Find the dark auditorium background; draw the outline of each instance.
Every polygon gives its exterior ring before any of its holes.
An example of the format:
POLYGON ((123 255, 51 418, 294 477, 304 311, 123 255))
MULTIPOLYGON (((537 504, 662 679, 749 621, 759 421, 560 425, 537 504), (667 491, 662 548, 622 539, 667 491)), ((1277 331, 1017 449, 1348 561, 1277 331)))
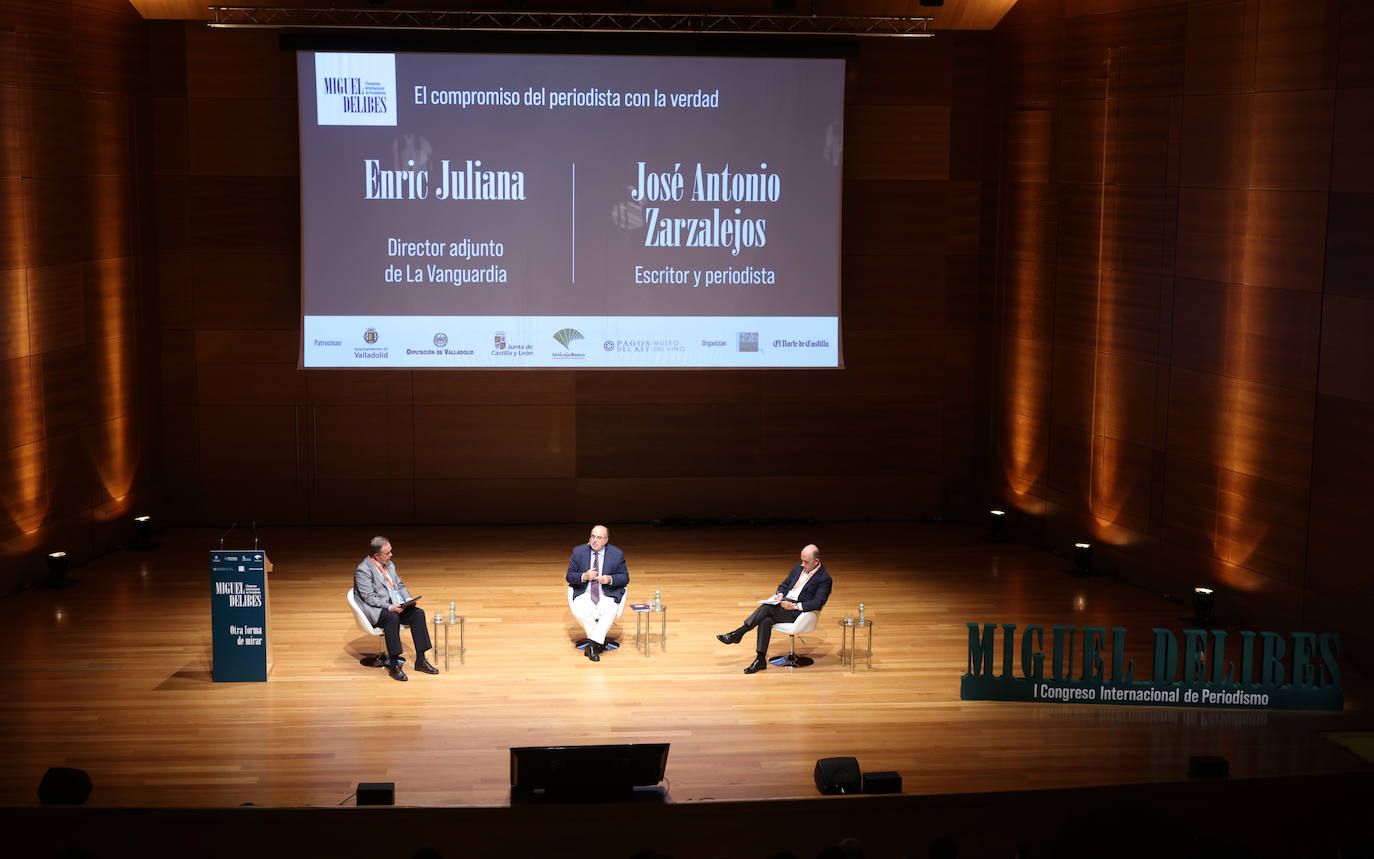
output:
MULTIPOLYGON (((208 30, 202 21, 166 20, 188 4, 162 0, 0 0, 0 591, 40 578, 47 550, 64 546, 79 565, 125 539, 131 514, 149 510, 165 525, 225 526, 251 508, 259 524, 645 521, 666 516, 981 520, 989 506, 1006 506, 1020 538, 1055 549, 1088 535, 1103 570, 1161 593, 1215 582, 1260 623, 1283 629, 1341 629, 1349 658, 1369 661, 1374 625, 1374 567, 1366 541, 1374 518, 1374 165, 1374 4, 1361 0, 1022 0, 984 29, 940 29, 931 40, 861 39, 853 43, 847 79, 842 298, 845 368, 839 371, 537 372, 304 371, 297 368, 300 259, 295 60, 274 31, 208 30)), ((916 2, 821 2, 819 13, 920 15, 916 2)), ((772 3, 690 1, 668 7, 770 12, 772 3)), ((949 3, 970 16, 1004 2, 949 3)))

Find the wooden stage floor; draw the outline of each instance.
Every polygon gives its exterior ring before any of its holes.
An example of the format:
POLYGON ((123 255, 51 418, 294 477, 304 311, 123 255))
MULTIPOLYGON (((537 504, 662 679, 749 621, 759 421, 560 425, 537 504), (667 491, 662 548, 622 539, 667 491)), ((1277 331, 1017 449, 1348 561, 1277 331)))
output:
MULTIPOLYGON (((77 766, 91 774, 94 806, 332 806, 346 802, 360 781, 392 781, 400 806, 501 806, 509 803, 509 746, 670 741, 667 794, 671 803, 816 797, 812 771, 818 757, 855 756, 865 771, 898 770, 907 794, 940 794, 1165 782, 1182 779, 1189 754, 1224 755, 1235 778, 1351 772, 1368 767, 1318 732, 1370 728, 1369 682, 1346 664, 1344 713, 1228 712, 1189 709, 961 702, 958 683, 967 661, 966 621, 1121 626, 1131 630, 1131 654, 1147 675, 1151 626, 1182 627, 1183 607, 1117 581, 1073 577, 1063 561, 1023 545, 987 545, 975 528, 931 523, 691 529, 615 526, 610 539, 628 554, 631 601, 647 601, 659 589, 669 610, 667 646, 635 651, 633 616, 627 610, 617 632, 627 645, 592 665, 572 646, 580 631, 568 612, 562 578, 570 549, 586 537, 584 526, 399 528, 389 531, 403 577, 431 614, 454 601, 466 619, 467 654, 460 659, 454 634, 449 671, 400 683, 358 663, 378 642, 358 631, 343 599, 371 533, 359 528, 271 529, 261 535, 276 568, 269 585, 275 668, 267 683, 212 682, 207 551, 218 534, 184 529, 161 534, 153 551, 118 551, 71 571, 78 583, 63 591, 31 589, 5 599, 12 652, 2 669, 0 805, 33 805, 41 774, 50 766, 77 766), (734 627, 781 580, 807 541, 820 543, 836 586, 819 628, 797 650, 817 659, 809 669, 743 675, 754 641, 728 648, 713 636, 734 627), (862 602, 875 623, 872 668, 841 668, 838 621, 862 602)), ((788 639, 778 635, 771 652, 784 653, 788 639)))

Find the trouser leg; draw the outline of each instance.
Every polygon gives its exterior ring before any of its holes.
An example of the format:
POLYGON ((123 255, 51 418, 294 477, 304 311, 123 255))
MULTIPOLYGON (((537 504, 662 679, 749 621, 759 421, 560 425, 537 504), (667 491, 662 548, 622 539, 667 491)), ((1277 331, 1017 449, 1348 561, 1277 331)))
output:
POLYGON ((802 613, 797 610, 790 610, 774 604, 765 604, 759 606, 749 617, 740 631, 741 634, 751 628, 758 628, 756 649, 758 653, 766 656, 771 636, 772 628, 775 623, 793 621, 802 613))
POLYGON ((387 656, 393 659, 402 654, 402 646, 400 636, 400 628, 401 622, 397 613, 387 610, 382 612, 381 616, 377 624, 382 630, 385 644, 387 656))
MULTIPOLYGON (((423 655, 432 645, 427 626, 427 621, 425 613, 419 606, 415 605, 398 615, 399 622, 409 626, 417 657, 423 655)), ((399 633, 396 639, 399 645, 399 633)))

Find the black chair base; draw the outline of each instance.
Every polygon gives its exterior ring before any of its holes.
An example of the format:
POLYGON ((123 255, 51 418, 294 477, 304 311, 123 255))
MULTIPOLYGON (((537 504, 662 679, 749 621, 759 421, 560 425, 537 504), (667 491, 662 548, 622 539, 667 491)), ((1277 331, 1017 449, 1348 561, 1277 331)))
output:
MULTIPOLYGON (((602 648, 605 651, 618 649, 620 645, 616 639, 607 638, 602 648)), ((574 644, 575 648, 581 650, 585 650, 591 640, 583 638, 574 644)))
MULTIPOLYGON (((384 668, 389 665, 389 660, 386 653, 382 652, 372 656, 363 657, 359 663, 368 667, 377 667, 384 668)), ((406 660, 404 655, 400 655, 397 661, 403 664, 406 660)))

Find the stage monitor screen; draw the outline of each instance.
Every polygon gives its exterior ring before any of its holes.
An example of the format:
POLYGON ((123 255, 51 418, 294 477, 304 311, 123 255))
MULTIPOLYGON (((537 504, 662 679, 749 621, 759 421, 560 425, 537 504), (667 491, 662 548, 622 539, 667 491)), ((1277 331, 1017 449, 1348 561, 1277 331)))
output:
POLYGON ((843 59, 325 52, 298 53, 302 242, 302 367, 504 368, 831 368, 840 366, 840 246, 844 68, 843 59))
POLYGON ((636 787, 656 786, 665 778, 669 743, 622 744, 530 747, 510 747, 511 787, 515 793, 580 793, 606 791, 629 791, 636 787))

